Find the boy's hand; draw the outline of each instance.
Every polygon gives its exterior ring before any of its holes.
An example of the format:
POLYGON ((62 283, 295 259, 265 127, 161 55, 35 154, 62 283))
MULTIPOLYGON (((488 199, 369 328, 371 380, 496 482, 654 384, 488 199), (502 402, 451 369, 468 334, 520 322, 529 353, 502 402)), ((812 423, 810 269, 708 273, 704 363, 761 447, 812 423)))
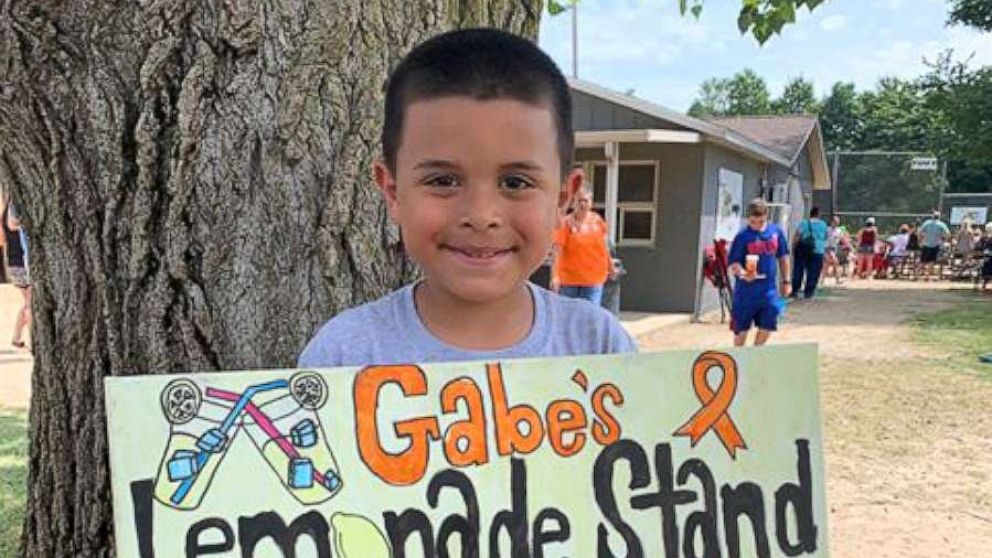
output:
POLYGON ((791 283, 785 282, 780 283, 780 293, 781 297, 786 298, 791 295, 791 283))

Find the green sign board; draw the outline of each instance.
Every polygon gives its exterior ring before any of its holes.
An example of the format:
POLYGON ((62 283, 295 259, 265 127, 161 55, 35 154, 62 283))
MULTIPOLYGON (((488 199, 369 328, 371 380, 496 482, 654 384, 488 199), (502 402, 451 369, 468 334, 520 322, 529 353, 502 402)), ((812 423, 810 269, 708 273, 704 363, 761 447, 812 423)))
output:
POLYGON ((117 555, 141 558, 186 556, 363 558, 394 557, 525 557, 828 556, 815 346, 799 345, 723 352, 678 352, 483 362, 107 378, 106 383, 117 555))

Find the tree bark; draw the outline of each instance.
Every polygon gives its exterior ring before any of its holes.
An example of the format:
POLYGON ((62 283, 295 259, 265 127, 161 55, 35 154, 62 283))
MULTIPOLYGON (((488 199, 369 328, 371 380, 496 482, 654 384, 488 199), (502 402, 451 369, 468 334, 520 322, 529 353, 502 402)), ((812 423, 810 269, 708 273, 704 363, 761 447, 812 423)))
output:
POLYGON ((436 33, 455 27, 489 25, 536 38, 542 0, 33 0, 0 0, 0 179, 19 205, 30 237, 34 298, 34 368, 30 417, 29 498, 21 548, 25 557, 113 556, 112 517, 102 380, 104 376, 293 366, 300 349, 319 324, 338 311, 386 293, 410 278, 414 271, 401 254, 398 232, 388 222, 369 172, 379 141, 383 83, 389 70, 413 45, 436 33))

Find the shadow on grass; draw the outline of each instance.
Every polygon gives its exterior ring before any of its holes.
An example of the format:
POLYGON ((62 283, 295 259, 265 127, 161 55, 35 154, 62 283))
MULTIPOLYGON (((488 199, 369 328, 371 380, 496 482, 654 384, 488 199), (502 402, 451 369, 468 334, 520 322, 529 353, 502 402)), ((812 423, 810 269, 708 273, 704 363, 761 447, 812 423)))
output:
POLYGON ((27 460, 27 420, 24 412, 0 409, 0 556, 15 556, 18 550, 20 533, 23 521, 26 498, 27 460))
POLYGON ((969 299, 951 309, 932 313, 922 314, 915 317, 914 322, 916 339, 922 343, 939 347, 952 353, 952 358, 959 364, 975 369, 987 377, 992 377, 992 365, 979 362, 979 356, 992 353, 992 304, 987 300, 976 296, 969 299))

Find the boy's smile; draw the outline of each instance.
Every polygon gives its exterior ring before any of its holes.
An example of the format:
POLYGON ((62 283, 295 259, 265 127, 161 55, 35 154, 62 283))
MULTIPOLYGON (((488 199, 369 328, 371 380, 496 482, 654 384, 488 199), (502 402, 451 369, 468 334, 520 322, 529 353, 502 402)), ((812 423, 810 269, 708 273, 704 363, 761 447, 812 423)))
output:
POLYGON ((425 270, 429 289, 463 302, 492 304, 523 293, 521 286, 546 256, 557 217, 558 192, 562 181, 556 139, 556 130, 551 111, 546 106, 505 99, 479 101, 465 97, 445 97, 411 103, 406 109, 394 176, 382 163, 376 166, 376 177, 385 194, 390 214, 401 228, 407 253, 425 270))

